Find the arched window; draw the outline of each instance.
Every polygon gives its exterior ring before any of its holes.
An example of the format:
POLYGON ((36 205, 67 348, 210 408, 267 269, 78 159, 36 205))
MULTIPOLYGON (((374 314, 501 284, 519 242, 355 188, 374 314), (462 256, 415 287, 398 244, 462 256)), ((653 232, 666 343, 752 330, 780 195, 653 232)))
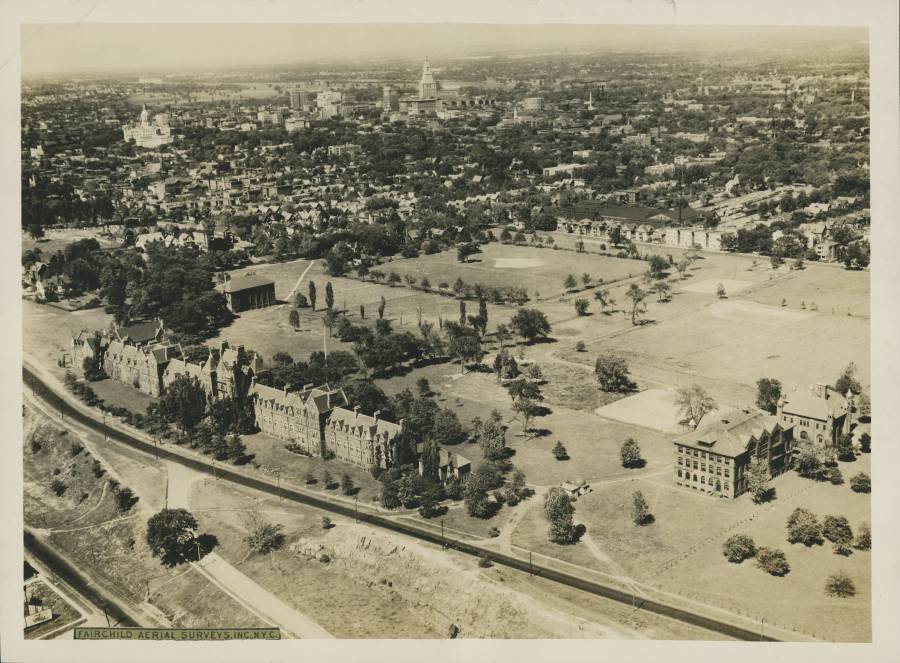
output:
POLYGON ((824 443, 824 439, 822 435, 821 434, 817 436, 817 443, 822 444, 824 443))

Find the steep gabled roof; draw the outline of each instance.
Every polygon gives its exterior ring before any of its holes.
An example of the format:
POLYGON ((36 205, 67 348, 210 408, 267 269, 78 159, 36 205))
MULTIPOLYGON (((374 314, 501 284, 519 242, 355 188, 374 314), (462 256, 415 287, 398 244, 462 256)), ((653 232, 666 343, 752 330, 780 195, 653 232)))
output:
POLYGON ((709 450, 717 454, 735 457, 745 452, 751 440, 758 440, 765 432, 770 434, 779 426, 777 418, 757 409, 749 408, 736 408, 725 412, 714 412, 702 418, 696 430, 676 438, 674 442, 696 448, 709 450))

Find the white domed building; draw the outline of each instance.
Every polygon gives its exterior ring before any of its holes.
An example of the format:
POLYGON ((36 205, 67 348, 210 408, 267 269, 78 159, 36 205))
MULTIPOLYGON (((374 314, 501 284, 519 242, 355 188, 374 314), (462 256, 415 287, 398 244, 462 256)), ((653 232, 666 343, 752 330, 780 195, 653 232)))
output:
POLYGON ((158 114, 156 122, 151 122, 151 115, 144 104, 140 117, 140 122, 136 125, 127 125, 123 127, 123 137, 125 141, 134 140, 137 147, 153 148, 172 143, 174 139, 168 124, 167 116, 158 114))

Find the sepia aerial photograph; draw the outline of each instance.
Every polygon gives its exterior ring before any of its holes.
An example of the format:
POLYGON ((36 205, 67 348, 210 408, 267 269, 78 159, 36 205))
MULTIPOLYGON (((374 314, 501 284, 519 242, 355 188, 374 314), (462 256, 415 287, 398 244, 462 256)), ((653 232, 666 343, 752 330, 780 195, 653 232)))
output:
POLYGON ((889 532, 873 532, 873 456, 892 442, 872 411, 870 111, 872 58, 868 27, 557 24, 417 23, 154 23, 151 12, 135 23, 29 23, 20 27, 20 274, 22 398, 23 623, 16 627, 26 640, 114 638, 185 639, 567 639, 871 643, 873 639, 873 552, 889 532))

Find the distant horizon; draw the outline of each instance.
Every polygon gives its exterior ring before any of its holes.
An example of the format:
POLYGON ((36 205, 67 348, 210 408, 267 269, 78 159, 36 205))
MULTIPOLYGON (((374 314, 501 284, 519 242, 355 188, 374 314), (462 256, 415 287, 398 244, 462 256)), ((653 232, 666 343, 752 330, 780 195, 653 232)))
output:
POLYGON ((868 31, 865 27, 759 26, 671 26, 667 25, 452 23, 132 23, 22 24, 22 78, 145 75, 174 73, 238 71, 305 66, 324 60, 345 65, 365 58, 370 64, 412 61, 423 57, 456 59, 463 55, 500 56, 539 50, 635 51, 678 50, 697 53, 723 51, 778 51, 800 49, 814 42, 846 48, 868 46, 868 31), (783 39, 785 33, 792 35, 789 43, 783 39))

